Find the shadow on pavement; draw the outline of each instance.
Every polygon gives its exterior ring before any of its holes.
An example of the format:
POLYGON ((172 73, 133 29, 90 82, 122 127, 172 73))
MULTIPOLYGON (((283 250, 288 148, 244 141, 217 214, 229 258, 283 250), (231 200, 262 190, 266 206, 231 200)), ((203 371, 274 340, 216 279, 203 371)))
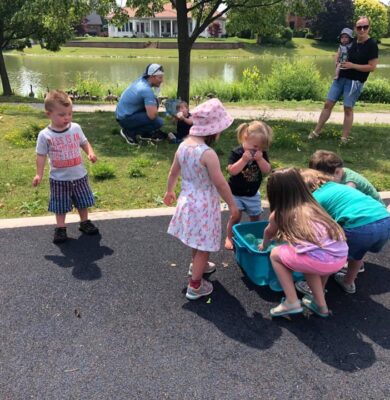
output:
POLYGON ((213 281, 214 290, 212 294, 212 300, 209 304, 207 298, 196 301, 190 301, 183 305, 183 309, 190 311, 211 322, 224 334, 228 337, 250 347, 258 349, 269 349, 281 335, 281 329, 269 319, 265 319, 260 313, 254 313, 252 317, 247 315, 246 311, 237 298, 230 294, 219 281, 213 281))
POLYGON ((45 259, 51 261, 62 268, 72 268, 72 274, 76 279, 92 281, 101 278, 101 270, 97 265, 96 261, 101 259, 108 255, 111 255, 115 252, 110 248, 106 246, 101 246, 100 243, 102 236, 100 234, 91 236, 82 235, 77 239, 69 238, 68 241, 57 246, 63 254, 63 256, 53 255, 45 255, 45 259))

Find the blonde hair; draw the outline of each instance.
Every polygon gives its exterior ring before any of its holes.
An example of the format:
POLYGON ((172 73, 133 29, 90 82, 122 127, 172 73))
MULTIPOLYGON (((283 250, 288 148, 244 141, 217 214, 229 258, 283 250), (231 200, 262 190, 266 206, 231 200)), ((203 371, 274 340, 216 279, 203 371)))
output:
POLYGON ((307 168, 306 169, 302 169, 300 170, 300 174, 303 179, 304 182, 308 189, 312 192, 316 190, 326 183, 333 180, 333 177, 329 175, 324 172, 318 170, 307 168))
POLYGON ((261 121, 253 121, 249 123, 243 123, 239 125, 236 131, 238 141, 241 145, 245 141, 251 138, 254 138, 260 141, 261 143, 262 150, 268 150, 271 144, 273 132, 271 127, 265 123, 261 121))
POLYGON ((275 221, 278 227, 276 238, 294 244, 304 241, 314 243, 320 246, 316 225, 321 225, 325 229, 328 236, 334 240, 346 239, 342 229, 317 202, 306 185, 298 169, 290 167, 274 170, 270 176, 267 183, 267 194, 270 205, 271 212, 275 212, 275 221))
POLYGON ((65 107, 67 107, 72 106, 72 102, 70 98, 67 93, 64 92, 59 90, 51 90, 46 96, 44 102, 44 106, 46 111, 53 111, 56 105, 61 105, 65 107))

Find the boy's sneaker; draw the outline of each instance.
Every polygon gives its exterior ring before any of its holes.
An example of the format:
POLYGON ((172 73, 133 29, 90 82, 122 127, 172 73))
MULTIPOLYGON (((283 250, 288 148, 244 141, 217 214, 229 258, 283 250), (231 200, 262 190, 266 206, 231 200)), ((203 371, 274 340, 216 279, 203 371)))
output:
MULTIPOLYGON (((346 264, 339 272, 346 274, 348 269, 348 263, 346 263, 346 264)), ((358 272, 359 273, 365 272, 365 268, 364 263, 360 268, 358 272)))
POLYGON ((160 130, 155 130, 157 131, 152 132, 151 139, 154 142, 160 142, 167 138, 167 134, 164 132, 160 130))
POLYGON ((58 244, 58 243, 62 243, 68 240, 67 232, 66 231, 66 227, 56 227, 55 230, 54 234, 53 243, 58 244))
POLYGON ((97 227, 88 219, 88 220, 81 222, 80 223, 79 230, 88 235, 94 235, 98 233, 99 233, 99 231, 97 227))
POLYGON ((188 285, 186 294, 186 298, 190 300, 196 300, 200 298, 201 297, 206 296, 212 293, 213 289, 213 287, 212 283, 206 280, 202 279, 201 284, 197 290, 189 285, 188 285))
MULTIPOLYGON (((313 295, 311 290, 307 282, 307 281, 302 280, 304 281, 299 281, 295 283, 295 287, 297 291, 305 295, 311 296, 313 295)), ((327 291, 325 288, 324 293, 328 292, 327 291)))
MULTIPOLYGON (((202 273, 205 274, 210 274, 215 272, 216 271, 216 267, 215 263, 208 261, 208 263, 204 272, 202 273)), ((190 263, 188 272, 188 276, 192 276, 192 271, 193 263, 190 263)))
POLYGON ((355 283, 350 284, 346 284, 344 281, 345 274, 340 272, 334 275, 334 277, 335 281, 339 284, 344 291, 350 294, 352 294, 356 293, 356 288, 355 283))
POLYGON ((168 138, 172 143, 176 143, 176 136, 171 132, 168 133, 168 138))
POLYGON ((122 128, 120 131, 120 135, 124 138, 127 143, 127 144, 132 145, 137 145, 137 144, 134 138, 131 137, 126 134, 122 128))

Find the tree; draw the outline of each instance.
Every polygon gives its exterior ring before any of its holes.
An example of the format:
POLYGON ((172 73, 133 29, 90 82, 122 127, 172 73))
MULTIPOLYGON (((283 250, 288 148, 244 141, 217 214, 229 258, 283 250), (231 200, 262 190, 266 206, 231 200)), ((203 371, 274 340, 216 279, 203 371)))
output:
POLYGON ((387 32, 389 23, 388 18, 387 10, 386 6, 377 0, 355 0, 355 10, 354 19, 357 20, 361 16, 368 16, 371 22, 370 36, 378 40, 385 36, 387 32))
MULTIPOLYGON (((177 13, 179 66, 177 95, 182 99, 188 101, 189 97, 190 83, 190 68, 191 52, 193 44, 202 32, 212 23, 225 14, 232 10, 264 10, 274 5, 287 2, 292 5, 297 9, 307 9, 319 6, 324 0, 210 0, 212 1, 202 0, 191 1, 183 0, 170 0, 171 4, 175 8, 177 13), (188 18, 194 18, 195 24, 191 33, 189 33, 188 24, 188 18)), ((163 9, 163 5, 169 1, 160 0, 151 2, 147 0, 127 0, 126 5, 136 10, 136 15, 140 16, 151 15, 163 9)))
POLYGON ((3 94, 9 96, 12 92, 3 56, 3 51, 13 43, 23 44, 28 45, 30 38, 40 42, 41 46, 52 51, 56 51, 60 49, 60 45, 66 42, 73 34, 74 27, 93 9, 99 10, 106 15, 112 9, 115 13, 115 18, 119 20, 124 18, 123 12, 114 0, 20 0, 4 1, 0 1, 0 73, 3 89, 3 94))
POLYGON ((319 13, 313 20, 310 25, 311 30, 318 36, 320 36, 324 41, 335 42, 340 33, 343 28, 348 27, 352 28, 353 26, 354 6, 352 0, 327 0, 325 4, 324 11, 319 13))

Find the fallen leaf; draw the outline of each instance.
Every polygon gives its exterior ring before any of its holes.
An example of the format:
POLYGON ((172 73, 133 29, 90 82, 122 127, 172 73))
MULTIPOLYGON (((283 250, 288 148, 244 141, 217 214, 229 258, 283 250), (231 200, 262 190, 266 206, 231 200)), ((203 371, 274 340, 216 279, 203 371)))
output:
POLYGON ((209 299, 205 302, 208 304, 211 304, 211 298, 207 298, 209 299))
POLYGON ((77 318, 81 318, 81 314, 79 310, 75 309, 74 311, 75 315, 77 318))
POLYGON ((222 266, 225 268, 229 267, 228 266, 228 263, 224 262, 222 262, 222 266))

